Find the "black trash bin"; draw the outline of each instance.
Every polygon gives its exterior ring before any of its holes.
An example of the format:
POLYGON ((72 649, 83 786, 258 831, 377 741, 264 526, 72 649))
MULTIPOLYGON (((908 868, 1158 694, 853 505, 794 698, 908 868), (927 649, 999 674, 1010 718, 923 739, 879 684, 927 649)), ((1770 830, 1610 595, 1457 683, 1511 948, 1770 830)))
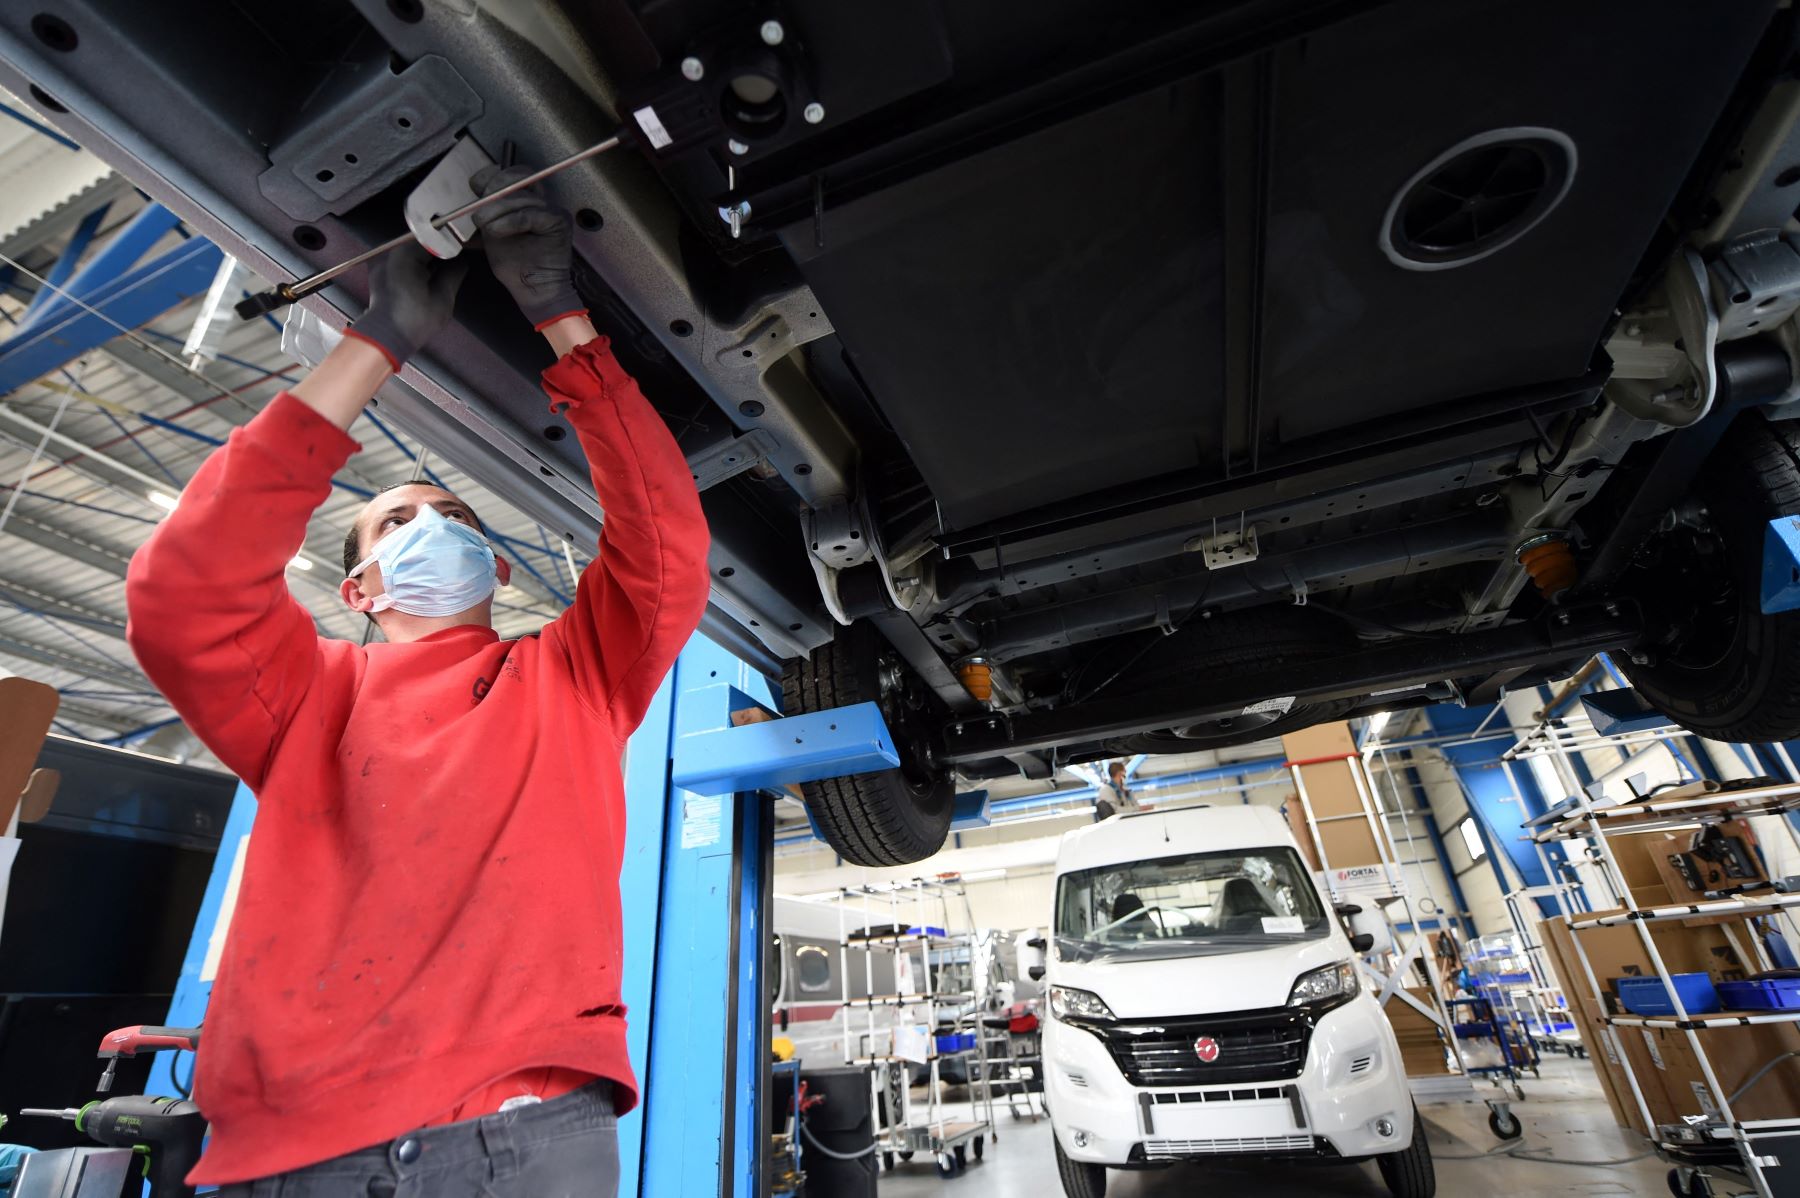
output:
POLYGON ((879 1163, 873 1149, 874 1128, 871 1110, 870 1069, 863 1067, 803 1070, 802 1079, 809 1099, 821 1096, 825 1098, 803 1114, 803 1127, 807 1133, 802 1156, 808 1198, 875 1198, 879 1163))

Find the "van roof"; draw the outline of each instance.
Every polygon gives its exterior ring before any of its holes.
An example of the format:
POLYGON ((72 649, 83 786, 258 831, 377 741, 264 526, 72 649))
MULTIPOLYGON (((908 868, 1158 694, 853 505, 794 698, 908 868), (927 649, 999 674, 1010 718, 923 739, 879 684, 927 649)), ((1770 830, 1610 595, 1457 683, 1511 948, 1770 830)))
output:
POLYGON ((1276 807, 1254 804, 1238 806, 1201 806, 1139 812, 1112 818, 1066 833, 1059 846, 1056 867, 1058 874, 1094 867, 1211 850, 1281 846, 1298 847, 1281 812, 1276 807))

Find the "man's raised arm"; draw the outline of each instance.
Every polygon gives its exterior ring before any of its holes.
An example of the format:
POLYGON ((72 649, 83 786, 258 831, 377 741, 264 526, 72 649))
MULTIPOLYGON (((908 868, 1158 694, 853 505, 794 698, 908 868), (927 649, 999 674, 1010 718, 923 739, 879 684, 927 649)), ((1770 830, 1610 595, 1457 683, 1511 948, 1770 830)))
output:
POLYGON ((312 617, 287 591, 286 567, 301 549, 309 518, 330 493, 332 477, 359 447, 345 432, 391 371, 448 319, 459 274, 436 270, 422 252, 399 251, 372 270, 370 310, 321 364, 291 390, 282 393, 202 464, 171 513, 132 559, 127 574, 128 640, 146 674, 198 737, 253 790, 261 783, 271 751, 313 676, 318 652, 312 617))
MULTIPOLYGON (((490 266, 536 329, 545 335, 559 359, 542 377, 554 411, 565 412, 586 453, 604 520, 597 556, 582 574, 573 605, 544 634, 566 650, 581 697, 622 742, 637 726, 656 689, 703 615, 709 590, 707 526, 687 462, 664 422, 612 354, 608 340, 596 334, 572 282, 569 217, 529 188, 491 204, 475 214, 490 266)), ((471 181, 478 192, 492 192, 529 173, 526 167, 480 173, 471 181)))

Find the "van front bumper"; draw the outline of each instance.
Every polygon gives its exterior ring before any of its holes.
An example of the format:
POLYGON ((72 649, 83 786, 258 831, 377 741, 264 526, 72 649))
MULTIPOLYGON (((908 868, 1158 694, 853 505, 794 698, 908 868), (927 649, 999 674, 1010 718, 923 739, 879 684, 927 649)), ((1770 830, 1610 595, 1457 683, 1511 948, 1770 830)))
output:
POLYGON ((1165 1160, 1227 1155, 1361 1158, 1401 1150, 1411 1141, 1413 1110, 1393 1033, 1378 1005, 1366 995, 1317 1018, 1300 1075, 1218 1085, 1133 1086, 1100 1038, 1088 1030, 1051 1018, 1043 1029, 1045 1083, 1053 1125, 1063 1150, 1071 1159, 1115 1167, 1165 1160))

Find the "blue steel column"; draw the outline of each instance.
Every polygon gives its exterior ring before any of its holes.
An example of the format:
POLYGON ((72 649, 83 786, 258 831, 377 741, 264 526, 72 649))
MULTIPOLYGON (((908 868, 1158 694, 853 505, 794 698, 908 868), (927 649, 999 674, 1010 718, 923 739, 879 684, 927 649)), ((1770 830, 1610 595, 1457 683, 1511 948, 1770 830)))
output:
MULTIPOLYGON (((1534 789, 1516 794, 1498 765, 1505 745, 1497 742, 1482 742, 1471 744, 1441 746, 1440 751, 1451 765, 1483 841, 1502 893, 1512 888, 1498 857, 1502 852, 1526 886, 1543 886, 1550 880, 1533 847, 1521 836, 1520 827, 1524 820, 1543 813, 1541 796, 1534 789)), ((1452 735, 1471 731, 1486 713, 1486 708, 1467 711, 1442 706, 1426 709, 1427 720, 1435 733, 1452 735)), ((1537 900, 1547 916, 1553 912, 1548 900, 1537 900)))
POLYGON ((628 973, 649 1001, 629 998, 634 1037, 648 1035, 638 1072, 644 1095, 640 1126, 633 1129, 633 1172, 622 1172, 621 1193, 656 1198, 703 1194, 755 1198, 757 1186, 766 1007, 762 984, 767 827, 759 795, 703 796, 673 785, 668 772, 681 740, 730 727, 730 711, 748 701, 777 706, 766 680, 703 636, 695 635, 680 657, 667 688, 672 696, 668 735, 633 736, 628 791, 632 832, 628 834, 624 890, 628 973), (660 845, 660 878, 650 871, 651 841, 660 845), (643 955, 647 928, 654 939, 653 955, 643 955), (659 775, 655 787, 647 785, 653 764, 659 775))
MULTIPOLYGON (((166 1026, 189 1027, 203 1023, 213 983, 201 975, 232 872, 242 844, 251 831, 258 803, 248 787, 240 783, 234 796, 165 1021, 166 1026)), ((146 1093, 154 1095, 186 1094, 191 1088, 194 1060, 191 1053, 158 1052, 147 1083, 146 1093)))

